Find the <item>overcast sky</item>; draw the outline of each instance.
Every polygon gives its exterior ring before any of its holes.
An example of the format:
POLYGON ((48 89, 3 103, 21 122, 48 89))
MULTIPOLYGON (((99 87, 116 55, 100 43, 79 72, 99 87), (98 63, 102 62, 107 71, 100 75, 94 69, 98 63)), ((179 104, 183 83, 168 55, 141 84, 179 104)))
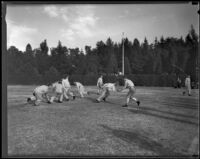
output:
POLYGON ((198 5, 187 4, 98 4, 92 5, 84 4, 40 5, 8 5, 7 8, 6 18, 7 26, 7 43, 8 47, 12 45, 16 46, 20 50, 24 51, 27 44, 30 43, 33 48, 38 48, 40 43, 45 39, 47 39, 47 43, 49 47, 56 47, 59 40, 66 46, 70 48, 78 47, 84 51, 84 46, 89 44, 93 49, 96 45, 96 42, 101 40, 105 42, 109 36, 114 42, 120 42, 122 37, 122 32, 124 32, 125 37, 132 41, 136 38, 141 42, 146 38, 151 44, 157 36, 159 40, 162 35, 165 37, 185 37, 189 30, 192 24, 198 34, 199 27, 198 14, 197 15, 198 5))

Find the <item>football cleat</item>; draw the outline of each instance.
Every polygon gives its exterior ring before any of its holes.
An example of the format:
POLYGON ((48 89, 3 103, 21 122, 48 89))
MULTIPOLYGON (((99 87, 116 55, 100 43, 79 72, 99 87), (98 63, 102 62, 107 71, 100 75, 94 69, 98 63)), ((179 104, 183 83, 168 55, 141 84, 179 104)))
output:
POLYGON ((29 98, 27 98, 27 102, 30 102, 32 100, 29 98))
POLYGON ((128 105, 126 104, 124 105, 121 106, 123 107, 128 107, 128 105))
POLYGON ((137 105, 139 106, 140 105, 140 101, 137 101, 137 105))

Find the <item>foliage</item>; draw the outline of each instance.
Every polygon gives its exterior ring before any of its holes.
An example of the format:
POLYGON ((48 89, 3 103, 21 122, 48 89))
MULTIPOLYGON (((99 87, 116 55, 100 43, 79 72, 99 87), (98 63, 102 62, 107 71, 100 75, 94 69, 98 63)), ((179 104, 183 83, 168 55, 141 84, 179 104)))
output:
MULTIPOLYGON (((70 75, 72 81, 76 80, 82 82, 83 84, 94 85, 99 75, 104 74, 105 81, 112 82, 116 80, 116 76, 115 75, 122 71, 122 42, 118 43, 113 42, 110 36, 105 42, 101 41, 97 41, 95 49, 90 46, 85 46, 85 53, 77 48, 70 48, 62 45, 61 41, 58 41, 57 47, 49 49, 46 39, 42 43, 41 41, 39 48, 33 49, 30 44, 27 44, 24 52, 18 50, 14 45, 7 49, 7 69, 8 81, 9 83, 24 84, 52 82, 68 75, 70 75)), ((137 85, 154 86, 158 85, 161 86, 166 86, 173 85, 173 81, 177 75, 181 76, 190 73, 192 81, 198 81, 198 45, 199 39, 192 25, 185 39, 182 37, 178 38, 170 37, 165 38, 162 36, 159 41, 156 36, 154 43, 149 43, 146 36, 141 44, 136 37, 132 42, 127 38, 124 39, 124 45, 125 75, 128 75, 137 85)))

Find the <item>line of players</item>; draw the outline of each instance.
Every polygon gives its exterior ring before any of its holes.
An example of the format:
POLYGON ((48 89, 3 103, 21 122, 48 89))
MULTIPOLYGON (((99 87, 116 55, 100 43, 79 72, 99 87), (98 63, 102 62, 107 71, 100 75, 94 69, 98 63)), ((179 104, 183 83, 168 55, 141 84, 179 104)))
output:
MULTIPOLYGON (((29 103, 34 103, 35 107, 39 105, 41 101, 49 103, 49 104, 54 102, 55 101, 62 103, 64 98, 68 101, 70 95, 74 101, 76 97, 74 94, 71 90, 71 86, 68 77, 67 78, 51 84, 45 85, 40 86, 35 88, 33 92, 33 96, 28 98, 27 101, 29 103)), ((134 83, 130 80, 125 77, 124 76, 124 80, 125 86, 121 89, 116 89, 116 86, 118 86, 118 82, 114 83, 103 83, 103 77, 102 75, 98 78, 97 82, 98 92, 100 95, 96 100, 97 104, 98 103, 102 101, 106 101, 107 97, 109 96, 111 91, 118 92, 120 92, 124 90, 124 89, 128 89, 129 90, 126 97, 126 103, 121 107, 128 107, 128 106, 130 99, 134 100, 137 104, 139 109, 140 101, 136 98, 134 97, 136 90, 134 83)), ((81 97, 82 98, 87 94, 88 96, 91 92, 85 90, 84 86, 79 82, 74 82, 75 87, 76 86, 81 97)))
MULTIPOLYGON (((52 84, 44 85, 38 87, 34 89, 33 94, 33 96, 27 99, 27 103, 33 102, 36 107, 41 101, 49 103, 49 104, 54 102, 55 101, 62 103, 64 97, 68 102, 69 100, 69 96, 71 96, 74 101, 76 97, 74 94, 71 90, 71 86, 68 77, 65 80, 64 78, 60 81, 56 82, 52 84)), ((114 83, 103 83, 103 77, 102 75, 97 79, 98 94, 100 94, 100 95, 96 100, 96 102, 106 101, 106 99, 110 94, 111 91, 118 92, 120 92, 124 90, 124 89, 128 89, 129 90, 126 97, 126 102, 123 106, 123 107, 127 107, 131 98, 133 100, 137 103, 139 109, 140 101, 136 98, 135 97, 136 89, 134 84, 131 80, 124 77, 124 81, 125 85, 122 89, 116 89, 116 86, 118 86, 118 82, 114 83)), ((79 82, 74 82, 74 84, 77 88, 81 98, 84 98, 84 95, 88 95, 91 93, 87 91, 86 92, 84 86, 79 82)), ((191 87, 190 76, 188 75, 185 80, 185 86, 186 90, 183 93, 183 95, 187 92, 190 97, 191 95, 191 87)))

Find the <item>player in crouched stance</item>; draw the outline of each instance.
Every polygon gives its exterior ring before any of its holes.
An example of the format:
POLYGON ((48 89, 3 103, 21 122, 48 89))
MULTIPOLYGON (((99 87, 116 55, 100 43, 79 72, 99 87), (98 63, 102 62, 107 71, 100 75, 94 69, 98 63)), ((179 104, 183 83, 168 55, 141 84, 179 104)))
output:
POLYGON ((104 101, 106 101, 106 98, 110 95, 110 91, 116 91, 116 83, 105 83, 102 87, 103 91, 99 97, 99 98, 95 100, 98 102, 99 102, 103 100, 104 101))
POLYGON ((49 98, 47 94, 48 94, 49 90, 53 89, 52 88, 52 84, 47 84, 49 85, 44 85, 36 87, 33 92, 33 96, 28 98, 27 97, 27 102, 29 103, 33 102, 34 104, 34 106, 39 106, 40 102, 49 102, 49 98))
POLYGON ((88 94, 87 90, 86 92, 84 86, 79 82, 74 82, 74 84, 77 88, 79 93, 81 96, 81 98, 84 98, 84 94, 85 94, 89 95, 88 94))
POLYGON ((137 103, 138 107, 139 110, 140 101, 134 97, 134 95, 136 91, 134 84, 132 81, 126 78, 124 78, 125 85, 124 86, 120 91, 119 89, 120 92, 127 88, 129 89, 126 99, 126 104, 121 107, 128 107, 129 101, 131 99, 132 99, 137 103))

